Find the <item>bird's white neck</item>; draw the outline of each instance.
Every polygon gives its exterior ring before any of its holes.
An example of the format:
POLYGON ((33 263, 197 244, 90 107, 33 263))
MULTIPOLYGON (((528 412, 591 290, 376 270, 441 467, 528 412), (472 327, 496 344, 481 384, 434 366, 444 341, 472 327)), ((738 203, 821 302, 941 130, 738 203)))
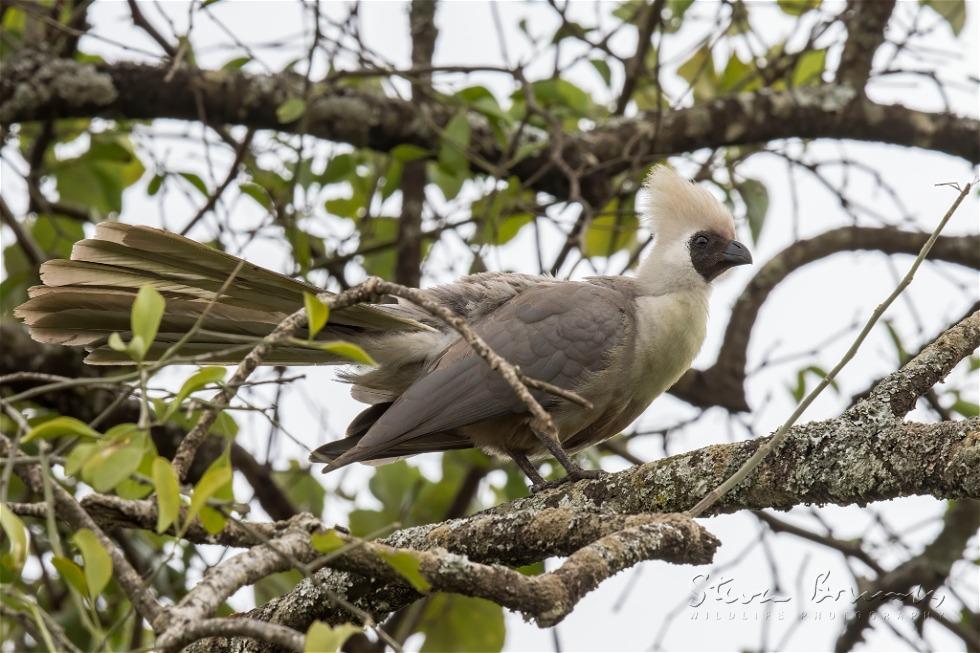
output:
POLYGON ((675 293, 691 293, 706 300, 710 295, 711 286, 693 267, 687 241, 680 239, 662 242, 658 239, 647 256, 638 267, 637 279, 644 295, 663 295, 675 293))

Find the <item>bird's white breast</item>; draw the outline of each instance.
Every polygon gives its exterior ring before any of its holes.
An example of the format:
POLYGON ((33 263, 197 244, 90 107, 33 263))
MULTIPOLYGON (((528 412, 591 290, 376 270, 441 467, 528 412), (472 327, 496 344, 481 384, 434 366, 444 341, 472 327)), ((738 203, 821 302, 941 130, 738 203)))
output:
POLYGON ((702 346, 706 332, 708 312, 708 290, 690 289, 679 292, 637 298, 637 333, 635 341, 635 363, 632 367, 636 394, 645 397, 650 401, 673 385, 690 366, 702 346))

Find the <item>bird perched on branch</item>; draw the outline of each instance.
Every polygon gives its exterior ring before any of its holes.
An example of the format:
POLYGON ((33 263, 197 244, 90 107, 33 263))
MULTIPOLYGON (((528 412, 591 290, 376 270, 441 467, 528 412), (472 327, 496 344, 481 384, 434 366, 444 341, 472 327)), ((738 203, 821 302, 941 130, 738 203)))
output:
MULTIPOLYGON (((354 462, 379 462, 421 453, 476 447, 512 458, 538 489, 545 484, 532 461, 551 453, 564 467, 570 480, 596 475, 574 463, 568 455, 618 434, 689 368, 705 337, 711 283, 729 268, 752 262, 747 248, 736 240, 732 215, 711 194, 665 167, 657 167, 648 178, 645 217, 656 239, 635 277, 603 276, 572 281, 515 273, 480 273, 426 291, 430 297, 466 320, 497 354, 518 367, 527 376, 579 394, 591 407, 539 390, 532 393, 553 418, 561 442, 544 435, 514 391, 455 331, 419 307, 405 301, 354 306, 334 311, 316 340, 346 340, 359 345, 379 363, 375 369, 349 368, 340 377, 353 385, 353 398, 371 405, 351 421, 345 438, 320 446, 311 456, 329 471, 354 462)), ((267 270, 182 237, 151 228, 103 222, 93 238, 76 243, 70 260, 52 260, 41 266, 42 285, 31 289, 30 299, 15 310, 37 341, 87 347, 91 364, 120 364, 129 360, 106 344, 109 334, 128 331, 131 305, 140 286, 152 285, 166 298, 166 313, 146 359, 152 360, 188 333, 209 304, 209 313, 177 353, 216 363, 235 364, 249 347, 303 304, 303 292, 320 293, 321 289, 267 270), (220 297, 214 297, 234 272, 234 280, 220 297)), ((264 364, 349 364, 340 355, 291 342, 274 348, 264 364)))

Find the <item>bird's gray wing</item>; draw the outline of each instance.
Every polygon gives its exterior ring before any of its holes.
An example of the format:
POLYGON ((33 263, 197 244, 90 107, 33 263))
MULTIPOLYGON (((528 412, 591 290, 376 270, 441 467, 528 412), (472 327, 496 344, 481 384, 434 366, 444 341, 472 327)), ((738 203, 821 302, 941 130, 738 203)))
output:
MULTIPOLYGON (((518 295, 474 325, 475 329, 496 352, 531 377, 573 390, 607 365, 611 350, 623 342, 628 300, 615 289, 582 282, 556 282, 533 287, 518 295)), ((413 383, 373 425, 356 446, 335 462, 336 466, 377 457, 386 450, 413 438, 456 428, 494 417, 524 412, 525 407, 499 375, 462 340, 449 347, 432 370, 413 383)), ((548 406, 560 402, 554 396, 535 392, 536 397, 548 406)))

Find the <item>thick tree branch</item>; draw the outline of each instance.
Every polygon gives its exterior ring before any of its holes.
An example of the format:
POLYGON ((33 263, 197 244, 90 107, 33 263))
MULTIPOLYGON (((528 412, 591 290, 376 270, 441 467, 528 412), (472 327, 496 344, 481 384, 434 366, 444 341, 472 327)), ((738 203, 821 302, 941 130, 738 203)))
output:
MULTIPOLYGON (((963 422, 936 424, 904 424, 892 422, 887 427, 843 419, 799 425, 777 455, 763 463, 751 478, 712 507, 717 512, 731 512, 745 507, 789 509, 802 503, 859 504, 915 494, 929 494, 939 497, 980 497, 980 418, 963 422)), ((596 518, 606 525, 616 515, 683 510, 694 504, 709 489, 726 478, 761 444, 755 441, 713 446, 604 477, 508 503, 472 517, 399 531, 381 541, 392 546, 422 550, 438 546, 477 562, 520 565, 556 555, 568 555, 568 544, 579 544, 580 525, 596 518), (549 523, 557 524, 558 529, 541 530, 549 523)), ((292 592, 250 612, 247 616, 302 630, 317 618, 340 624, 352 616, 331 606, 327 592, 345 596, 359 608, 379 616, 412 602, 418 594, 380 579, 325 569, 299 584, 292 592)))
POLYGON ((864 88, 870 74, 874 54, 884 41, 886 26, 894 10, 895 0, 849 0, 843 16, 848 32, 837 74, 838 82, 864 93, 864 88))
MULTIPOLYGON (((709 147, 756 143, 785 138, 832 138, 882 142, 933 149, 976 162, 980 161, 980 147, 975 136, 980 128, 976 119, 874 103, 848 87, 821 86, 779 91, 765 90, 722 97, 692 107, 612 121, 600 128, 568 135, 559 156, 564 166, 556 166, 551 148, 511 161, 485 122, 474 117, 471 132, 472 153, 496 166, 499 177, 514 175, 539 190, 567 198, 569 181, 563 169, 584 170, 581 182, 587 186, 591 175, 607 177, 659 156, 709 147)), ((254 75, 237 71, 188 71, 128 63, 88 64, 26 52, 5 66, 5 74, 0 81, 0 123, 62 118, 102 116, 112 118, 145 119, 166 118, 198 120, 200 107, 215 123, 242 124, 258 129, 291 130, 299 124, 282 125, 275 111, 287 98, 302 96, 304 78, 293 75, 254 75)), ((405 142, 437 152, 443 129, 454 113, 450 106, 427 106, 344 87, 314 85, 304 123, 306 134, 385 152, 405 142)), ((546 133, 525 128, 523 144, 546 144, 546 133)))
POLYGON ((914 407, 916 400, 940 379, 944 378, 960 361, 980 346, 980 311, 976 311, 949 329, 904 366, 901 370, 887 377, 872 390, 871 394, 850 411, 870 410, 873 406, 886 406, 895 417, 903 417, 914 407))

